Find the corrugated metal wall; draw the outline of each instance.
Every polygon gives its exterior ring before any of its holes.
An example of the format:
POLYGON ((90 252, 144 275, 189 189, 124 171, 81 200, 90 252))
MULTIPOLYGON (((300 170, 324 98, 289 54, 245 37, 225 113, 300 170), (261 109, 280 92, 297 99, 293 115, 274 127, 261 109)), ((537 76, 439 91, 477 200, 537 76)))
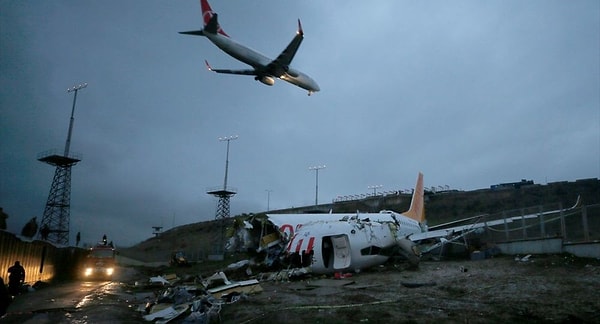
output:
POLYGON ((49 281, 55 279, 64 279, 75 274, 78 267, 79 262, 85 255, 85 250, 71 247, 59 248, 49 243, 37 240, 31 241, 23 241, 13 234, 5 231, 0 231, 0 276, 8 284, 8 268, 13 265, 18 260, 24 268, 26 273, 25 283, 32 284, 38 281, 49 281))

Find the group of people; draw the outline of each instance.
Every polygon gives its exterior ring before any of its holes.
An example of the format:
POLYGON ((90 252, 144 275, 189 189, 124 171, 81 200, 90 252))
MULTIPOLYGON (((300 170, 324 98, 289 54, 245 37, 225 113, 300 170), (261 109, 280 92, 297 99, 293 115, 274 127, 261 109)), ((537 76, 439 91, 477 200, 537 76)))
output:
POLYGON ((16 261, 13 266, 9 267, 8 272, 9 273, 8 280, 8 289, 3 280, 0 276, 0 317, 5 316, 8 306, 12 300, 13 297, 19 294, 25 279, 25 269, 21 265, 19 261, 16 261))

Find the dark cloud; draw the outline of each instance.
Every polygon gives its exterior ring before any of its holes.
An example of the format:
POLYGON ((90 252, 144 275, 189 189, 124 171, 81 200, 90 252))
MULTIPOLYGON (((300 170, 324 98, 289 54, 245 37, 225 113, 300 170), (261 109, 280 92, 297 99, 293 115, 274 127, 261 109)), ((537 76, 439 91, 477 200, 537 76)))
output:
POLYGON ((241 68, 245 66, 226 55, 204 38, 180 35, 176 32, 202 27, 198 1, 163 2, 159 1, 34 1, 22 2, 0 1, 0 204, 9 215, 9 228, 16 233, 31 216, 42 216, 54 169, 35 160, 39 151, 64 147, 73 95, 65 89, 83 81, 90 84, 78 96, 71 150, 82 154, 84 160, 73 168, 71 235, 81 230, 84 241, 92 242, 106 233, 120 245, 133 244, 151 236, 152 226, 174 226, 214 218, 216 200, 205 193, 208 187, 223 185, 226 146, 218 137, 240 135, 230 146, 229 184, 239 189, 231 201, 232 214, 265 211, 269 188, 271 209, 314 204, 315 175, 308 166, 327 164, 319 174, 319 201, 327 202, 339 195, 366 193, 369 185, 383 184, 382 190, 411 189, 418 171, 424 171, 427 186, 447 185, 459 189, 478 189, 495 183, 531 179, 538 183, 600 176, 600 4, 596 1, 516 1, 406 2, 402 1, 313 3, 278 1, 251 3, 213 3, 224 29, 237 40, 274 58, 293 37, 298 17, 302 20, 306 37, 293 63, 320 83, 322 91, 308 98, 303 90, 280 81, 270 88, 243 76, 216 75, 205 70, 204 58, 214 67, 241 68))

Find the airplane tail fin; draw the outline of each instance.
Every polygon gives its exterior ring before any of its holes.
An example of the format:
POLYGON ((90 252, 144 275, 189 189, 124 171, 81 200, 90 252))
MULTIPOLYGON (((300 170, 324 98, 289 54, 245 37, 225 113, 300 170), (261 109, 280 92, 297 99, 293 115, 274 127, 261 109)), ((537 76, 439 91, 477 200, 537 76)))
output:
POLYGON ((403 213, 404 216, 411 218, 422 224, 425 220, 424 196, 423 173, 419 172, 412 198, 411 203, 409 210, 403 213))
POLYGON ((204 25, 204 27, 207 32, 216 33, 229 37, 223 30, 218 23, 216 16, 213 21, 212 17, 218 15, 214 13, 207 0, 200 0, 201 7, 204 25))

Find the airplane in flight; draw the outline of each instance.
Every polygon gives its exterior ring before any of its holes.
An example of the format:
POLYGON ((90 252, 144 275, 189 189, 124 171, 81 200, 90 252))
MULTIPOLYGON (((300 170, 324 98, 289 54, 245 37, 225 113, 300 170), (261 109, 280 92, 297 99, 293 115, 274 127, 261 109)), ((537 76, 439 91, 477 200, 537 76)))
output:
MULTIPOLYGON (((267 220, 259 219, 260 245, 258 250, 265 250, 282 245, 292 268, 307 269, 316 274, 327 274, 339 272, 357 271, 385 263, 394 253, 404 256, 412 266, 417 266, 422 255, 446 244, 456 243, 469 234, 487 227, 496 226, 577 208, 580 204, 579 198, 574 207, 489 221, 483 221, 486 215, 475 216, 444 224, 428 227, 425 220, 423 175, 419 173, 409 209, 403 213, 385 210, 378 213, 281 214, 266 214, 267 220), (266 220, 275 227, 271 234, 265 227, 266 220), (460 222, 468 224, 456 226, 460 222)), ((253 231, 253 223, 247 223, 238 230, 246 233, 236 238, 247 243, 251 241, 249 231, 253 231)))
POLYGON ((274 85, 276 78, 280 79, 295 85, 308 91, 309 97, 312 93, 320 91, 318 84, 309 76, 291 67, 290 65, 303 39, 303 32, 300 20, 298 20, 298 29, 293 39, 278 57, 273 60, 258 52, 234 41, 228 34, 224 32, 218 22, 218 14, 213 12, 207 0, 200 0, 204 26, 202 30, 179 32, 181 34, 200 36, 205 36, 215 45, 229 55, 238 60, 251 66, 252 69, 235 70, 223 69, 213 69, 205 59, 208 70, 218 73, 244 75, 254 76, 257 81, 270 86, 274 85))

